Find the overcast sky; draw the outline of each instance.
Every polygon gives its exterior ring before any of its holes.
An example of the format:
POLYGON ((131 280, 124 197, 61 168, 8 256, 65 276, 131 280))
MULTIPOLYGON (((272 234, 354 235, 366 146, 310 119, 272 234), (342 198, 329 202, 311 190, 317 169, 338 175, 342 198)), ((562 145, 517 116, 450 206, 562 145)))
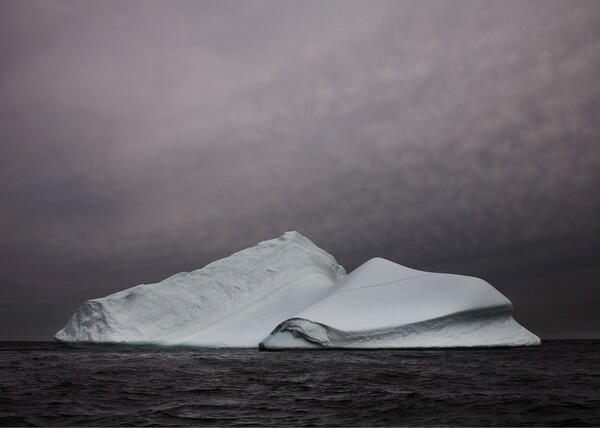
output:
POLYGON ((83 301, 138 284, 155 282, 180 271, 198 269, 214 260, 295 229, 332 254, 349 271, 377 255, 414 268, 475 275, 488 280, 514 302, 517 320, 542 337, 600 337, 600 120, 600 1, 161 1, 2 1, 0 10, 0 339, 50 340, 83 301))

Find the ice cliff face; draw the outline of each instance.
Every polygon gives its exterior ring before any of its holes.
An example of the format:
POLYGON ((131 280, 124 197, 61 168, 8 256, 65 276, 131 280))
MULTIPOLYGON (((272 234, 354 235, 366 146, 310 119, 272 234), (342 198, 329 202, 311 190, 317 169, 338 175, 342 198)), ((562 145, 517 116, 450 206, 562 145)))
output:
POLYGON ((139 286, 85 302, 56 336, 59 341, 76 342, 181 345, 215 347, 256 347, 273 350, 293 348, 399 348, 422 347, 520 346, 540 344, 540 340, 513 320, 511 302, 485 281, 469 277, 416 271, 382 259, 372 259, 348 275, 333 257, 296 232, 289 232, 277 239, 263 242, 192 272, 178 274, 159 283, 139 286))
POLYGON ((65 327, 54 337, 61 342, 85 342, 244 347, 255 347, 276 325, 318 301, 327 294, 331 286, 346 275, 344 268, 338 264, 333 257, 296 232, 289 232, 277 239, 266 241, 208 265, 202 269, 187 273, 180 273, 158 283, 141 285, 100 298, 86 301, 71 318, 65 327))

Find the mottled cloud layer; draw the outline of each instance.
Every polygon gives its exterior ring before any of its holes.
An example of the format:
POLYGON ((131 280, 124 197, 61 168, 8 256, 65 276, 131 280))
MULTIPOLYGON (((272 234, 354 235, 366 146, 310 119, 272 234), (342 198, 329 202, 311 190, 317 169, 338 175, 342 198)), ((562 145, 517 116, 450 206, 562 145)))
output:
POLYGON ((23 1, 0 2, 0 245, 1 338, 37 337, 59 327, 82 300, 193 268, 289 230, 299 230, 350 269, 377 255, 414 267, 478 275, 495 283, 541 326, 554 315, 539 309, 545 297, 564 300, 570 329, 547 329, 546 334, 591 331, 582 325, 599 319, 574 317, 599 303, 597 269, 600 265, 600 8, 598 1, 394 1, 390 2, 250 1, 93 1, 23 1), (535 288, 539 301, 529 298, 535 288))

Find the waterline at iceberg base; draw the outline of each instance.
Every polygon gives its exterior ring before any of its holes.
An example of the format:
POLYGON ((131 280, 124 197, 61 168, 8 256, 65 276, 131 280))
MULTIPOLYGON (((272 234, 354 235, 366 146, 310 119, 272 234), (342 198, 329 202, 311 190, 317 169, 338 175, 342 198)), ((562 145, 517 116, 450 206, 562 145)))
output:
POLYGON ((512 303, 488 283, 473 277, 417 271, 380 258, 371 259, 349 274, 327 253, 297 232, 288 232, 279 238, 263 242, 192 272, 178 274, 155 284, 144 284, 84 303, 55 337, 58 341, 69 343, 137 344, 171 346, 224 347, 258 347, 267 350, 302 349, 344 349, 494 347, 540 345, 540 339, 512 319, 512 303))

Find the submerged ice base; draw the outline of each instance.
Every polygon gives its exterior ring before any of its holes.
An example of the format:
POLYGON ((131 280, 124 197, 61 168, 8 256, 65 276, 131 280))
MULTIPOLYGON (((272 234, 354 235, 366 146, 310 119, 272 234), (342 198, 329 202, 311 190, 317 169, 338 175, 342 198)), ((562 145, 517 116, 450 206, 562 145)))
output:
POLYGON ((175 345, 206 347, 257 347, 268 350, 299 349, 477 347, 538 345, 541 340, 512 319, 512 303, 486 282, 472 277, 416 271, 380 258, 370 260, 348 275, 333 257, 296 232, 288 232, 280 238, 263 242, 191 273, 181 273, 156 284, 142 285, 85 302, 56 336, 57 340, 69 343, 103 343, 175 345))

